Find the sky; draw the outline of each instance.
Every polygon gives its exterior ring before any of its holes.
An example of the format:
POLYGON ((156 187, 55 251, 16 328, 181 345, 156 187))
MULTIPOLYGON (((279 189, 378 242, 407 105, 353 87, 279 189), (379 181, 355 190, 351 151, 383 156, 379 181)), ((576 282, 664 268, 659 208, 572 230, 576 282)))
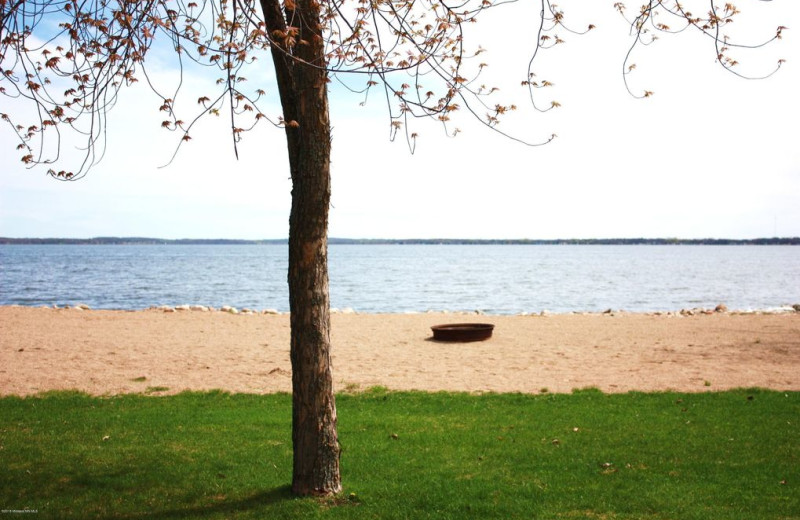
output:
MULTIPOLYGON (((654 91, 649 99, 634 99, 625 89, 622 78, 623 60, 631 42, 627 25, 608 2, 561 2, 576 27, 597 26, 585 36, 563 35, 567 43, 539 57, 535 71, 556 85, 542 100, 556 99, 562 107, 541 115, 531 110, 519 83, 526 76, 531 15, 522 5, 506 6, 469 30, 486 52, 488 79, 521 108, 500 127, 515 136, 540 142, 555 132, 558 137, 546 146, 530 147, 501 136, 466 118, 458 123, 461 133, 452 138, 435 122, 421 122, 413 129, 420 135, 413 155, 403 139, 391 140, 385 107, 377 95, 366 105, 334 84, 330 93, 333 134, 332 189, 329 236, 344 238, 498 238, 519 239, 594 238, 744 238, 800 236, 800 47, 800 1, 740 1, 739 33, 750 43, 773 34, 778 25, 788 26, 780 43, 740 57, 742 72, 767 72, 781 57, 787 61, 777 74, 760 82, 738 78, 719 67, 711 41, 687 34, 663 37, 632 60, 638 65, 631 81, 634 92, 654 91)), ((206 119, 171 163, 178 137, 159 128, 158 99, 139 86, 128 91, 110 114, 107 152, 103 160, 80 181, 64 183, 46 177, 46 168, 29 170, 22 166, 11 131, 0 127, 0 237, 87 237, 103 236, 256 239, 286 238, 291 190, 283 131, 264 125, 246 136, 236 160, 226 126, 206 119)), ((79 153, 66 145, 59 168, 74 169, 79 153)), ((156 73, 169 78, 175 71, 155 68, 156 73)))

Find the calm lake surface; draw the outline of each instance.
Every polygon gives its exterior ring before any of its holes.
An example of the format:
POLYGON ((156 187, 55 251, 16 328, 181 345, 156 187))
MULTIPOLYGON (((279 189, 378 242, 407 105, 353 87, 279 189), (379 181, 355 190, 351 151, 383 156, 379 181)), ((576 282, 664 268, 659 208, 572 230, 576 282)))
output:
MULTIPOLYGON (((732 310, 767 310, 800 303, 800 246, 507 245, 331 245, 329 251, 332 307, 374 313, 436 310, 479 311, 494 314, 617 310, 638 311, 663 311, 697 307, 712 308, 723 302, 732 310)), ((283 245, 0 245, 0 303, 31 306, 85 303, 100 309, 140 309, 155 305, 199 304, 218 307, 226 304, 240 308, 288 310, 287 246, 283 245)))

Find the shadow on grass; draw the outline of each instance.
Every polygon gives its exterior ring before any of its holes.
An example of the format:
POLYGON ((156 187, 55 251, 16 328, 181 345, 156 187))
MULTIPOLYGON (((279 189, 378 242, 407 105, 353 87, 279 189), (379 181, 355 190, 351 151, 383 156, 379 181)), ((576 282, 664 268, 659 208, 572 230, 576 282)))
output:
POLYGON ((188 506, 184 508, 160 510, 156 509, 146 512, 128 514, 112 517, 126 519, 169 519, 202 518, 221 515, 225 518, 237 513, 255 512, 260 509, 296 499, 291 490, 291 486, 285 485, 236 500, 227 501, 201 506, 188 506))

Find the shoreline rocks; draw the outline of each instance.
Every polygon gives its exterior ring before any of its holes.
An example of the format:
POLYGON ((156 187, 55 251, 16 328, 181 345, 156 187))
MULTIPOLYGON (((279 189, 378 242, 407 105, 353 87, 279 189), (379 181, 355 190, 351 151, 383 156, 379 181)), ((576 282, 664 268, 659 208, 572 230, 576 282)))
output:
MULTIPOLYGON (((800 313, 800 304, 787 304, 777 307, 761 309, 730 309, 725 303, 721 303, 712 308, 685 308, 677 310, 661 311, 629 311, 609 308, 602 311, 577 311, 555 312, 545 309, 540 311, 520 312, 512 314, 518 316, 543 317, 559 315, 599 315, 611 317, 628 314, 638 314, 654 316, 681 317, 689 317, 699 315, 725 314, 731 315, 770 314, 789 314, 800 313)), ((133 309, 140 310, 160 311, 165 313, 186 312, 223 312, 235 315, 282 315, 290 313, 272 308, 260 310, 248 308, 239 309, 233 306, 225 305, 218 308, 196 304, 171 305, 154 305, 144 309, 133 309)), ((364 314, 448 314, 456 316, 481 316, 494 314, 480 309, 469 311, 459 311, 430 309, 426 311, 415 311, 403 310, 392 312, 368 312, 364 314)), ((56 304, 40 306, 48 309, 86 311, 93 310, 90 306, 84 303, 61 305, 56 304)), ((347 314, 354 315, 362 313, 350 307, 330 309, 331 314, 347 314)), ((124 310, 122 309, 94 309, 98 310, 124 310)))

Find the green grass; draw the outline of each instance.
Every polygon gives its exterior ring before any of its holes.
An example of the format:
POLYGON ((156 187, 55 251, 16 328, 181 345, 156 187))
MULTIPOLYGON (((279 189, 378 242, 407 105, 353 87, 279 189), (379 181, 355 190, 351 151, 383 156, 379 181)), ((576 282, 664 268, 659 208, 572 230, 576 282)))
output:
POLYGON ((289 490, 291 468, 290 397, 286 395, 233 395, 219 392, 182 394, 175 396, 129 395, 97 398, 75 393, 54 393, 32 398, 0 398, 0 510, 37 510, 36 518, 222 519, 235 518, 375 518, 702 519, 800 519, 800 394, 754 390, 684 394, 665 393, 610 395, 589 389, 568 395, 476 395, 441 393, 397 393, 375 389, 359 394, 341 394, 337 398, 345 491, 336 499, 296 499, 289 490))

